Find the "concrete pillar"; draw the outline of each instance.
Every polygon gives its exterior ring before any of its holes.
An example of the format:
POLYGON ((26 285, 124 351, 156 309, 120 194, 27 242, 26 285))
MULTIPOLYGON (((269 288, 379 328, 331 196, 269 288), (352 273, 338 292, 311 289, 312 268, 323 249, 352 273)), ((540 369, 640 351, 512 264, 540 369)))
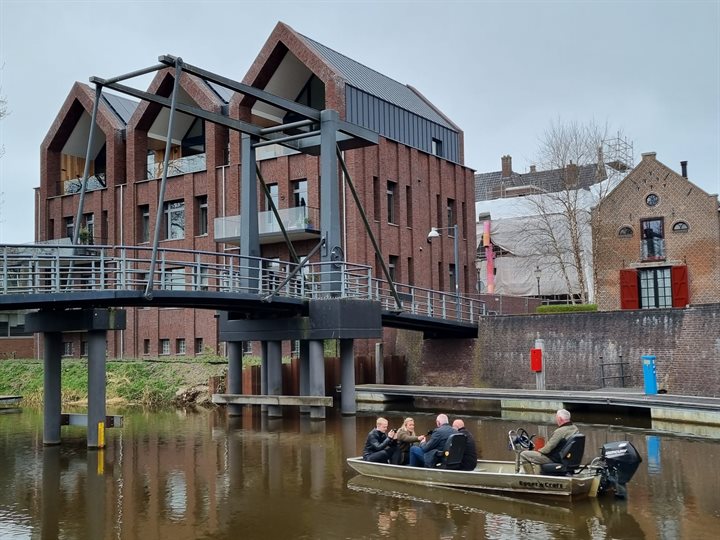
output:
POLYGON ((545 390, 546 388, 545 376, 546 364, 547 359, 546 359, 544 351, 544 339, 537 338, 534 345, 536 349, 540 349, 542 357, 542 369, 540 372, 536 372, 536 386, 537 390, 545 390))
MULTIPOLYGON (((282 341, 267 341, 267 373, 268 395, 282 395, 282 341)), ((269 417, 282 417, 282 408, 277 405, 268 405, 267 412, 269 417)))
MULTIPOLYGON (((309 395, 314 396, 325 396, 324 351, 322 340, 309 340, 309 395)), ((325 408, 321 406, 314 406, 310 408, 310 416, 314 419, 325 419, 325 408)))
MULTIPOLYGON (((228 368, 227 394, 243 394, 242 367, 242 361, 243 357, 242 350, 242 342, 235 341, 227 342, 228 368)), ((236 404, 228 404, 227 411, 229 415, 234 416, 242 414, 242 405, 236 404)))
MULTIPOLYGON (((300 340, 299 373, 299 392, 301 396, 309 396, 309 342, 306 340, 300 340)), ((300 406, 300 414, 308 414, 310 411, 310 406, 300 406)))
POLYGON ((341 378, 341 414, 346 415, 354 415, 356 411, 355 386, 354 351, 354 341, 351 339, 340 339, 340 346, 341 378))
POLYGON ((62 334, 58 332, 44 332, 44 404, 43 427, 43 445, 54 445, 60 443, 61 389, 61 367, 62 345, 62 334))
POLYGON ((106 362, 107 332, 103 330, 88 331, 88 387, 87 444, 88 448, 97 448, 101 445, 98 432, 98 423, 102 422, 104 426, 106 411, 106 362))

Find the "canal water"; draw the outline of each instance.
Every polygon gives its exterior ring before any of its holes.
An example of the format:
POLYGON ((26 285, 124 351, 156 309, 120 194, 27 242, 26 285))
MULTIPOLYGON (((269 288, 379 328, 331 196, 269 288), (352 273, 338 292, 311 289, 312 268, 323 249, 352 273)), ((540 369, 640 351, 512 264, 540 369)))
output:
MULTIPOLYGON (((87 451, 83 428, 63 427, 63 445, 44 448, 42 444, 42 417, 39 411, 25 408, 18 414, 0 414, 0 539, 269 539, 476 538, 499 539, 692 539, 717 538, 720 527, 720 441, 654 432, 648 428, 625 427, 579 422, 587 438, 585 461, 589 461, 604 442, 630 439, 645 459, 629 486, 628 500, 600 499, 574 503, 522 500, 420 487, 357 477, 345 463, 345 458, 360 453, 367 433, 374 425, 375 415, 361 414, 354 418, 334 415, 324 421, 313 421, 290 410, 285 418, 268 420, 257 407, 245 407, 243 416, 227 418, 222 410, 111 411, 125 415, 125 427, 107 431, 107 447, 101 451, 87 451)), ((507 448, 507 431, 521 426, 547 437, 553 425, 463 415, 467 427, 475 434, 483 458, 513 459, 507 448)), ((434 426, 434 415, 420 412, 413 413, 419 432, 434 426)), ((384 412, 393 426, 400 427, 403 413, 384 412)))

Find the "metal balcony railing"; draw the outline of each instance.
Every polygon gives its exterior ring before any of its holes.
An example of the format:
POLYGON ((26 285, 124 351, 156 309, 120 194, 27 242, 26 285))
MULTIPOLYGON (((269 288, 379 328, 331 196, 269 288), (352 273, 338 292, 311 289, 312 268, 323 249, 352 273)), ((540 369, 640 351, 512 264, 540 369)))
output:
MULTIPOLYGON (((288 234, 314 232, 319 232, 319 209, 301 206, 297 207, 279 209, 278 212, 284 227, 288 234)), ((241 236, 240 215, 215 218, 214 224, 215 242, 239 242, 241 236)), ((280 236, 281 230, 275 215, 272 211, 258 212, 258 228, 260 237, 267 236, 280 236)))

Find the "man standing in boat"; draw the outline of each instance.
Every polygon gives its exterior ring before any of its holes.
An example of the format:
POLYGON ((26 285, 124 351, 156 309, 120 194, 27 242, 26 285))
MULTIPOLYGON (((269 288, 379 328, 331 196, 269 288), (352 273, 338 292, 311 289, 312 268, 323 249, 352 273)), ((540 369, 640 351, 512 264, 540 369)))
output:
POLYGON ((536 474, 533 464, 541 465, 554 462, 558 464, 561 460, 560 451, 569 437, 579 432, 578 428, 572 423, 570 412, 565 409, 561 409, 556 412, 555 418, 558 427, 544 446, 539 451, 531 450, 526 450, 520 453, 521 462, 526 472, 530 474, 536 474))
POLYGON ((396 430, 391 430, 388 434, 388 420, 380 416, 376 422, 376 427, 368 433, 363 453, 363 460, 378 463, 388 463, 397 449, 396 430))
POLYGON ((419 446, 414 446, 410 448, 410 465, 414 466, 434 468, 439 461, 438 451, 444 451, 447 440, 455 431, 449 424, 449 420, 447 414, 439 414, 436 419, 436 427, 427 441, 419 446))

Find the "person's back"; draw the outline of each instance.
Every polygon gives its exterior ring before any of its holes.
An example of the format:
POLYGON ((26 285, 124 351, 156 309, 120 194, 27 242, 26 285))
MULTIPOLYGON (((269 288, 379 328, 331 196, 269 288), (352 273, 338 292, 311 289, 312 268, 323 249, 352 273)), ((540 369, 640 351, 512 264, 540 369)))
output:
POLYGON ((471 433, 466 429, 462 420, 456 419, 453 423, 453 428, 464 435, 466 439, 465 447, 460 465, 460 470, 470 471, 475 469, 478 457, 477 448, 475 440, 471 433))

